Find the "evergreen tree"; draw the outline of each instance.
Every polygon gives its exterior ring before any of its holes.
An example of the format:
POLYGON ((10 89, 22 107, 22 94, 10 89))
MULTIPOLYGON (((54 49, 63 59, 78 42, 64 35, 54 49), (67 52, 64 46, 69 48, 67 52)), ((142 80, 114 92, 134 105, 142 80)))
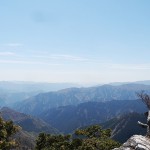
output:
POLYGON ((79 129, 75 131, 75 135, 74 139, 71 135, 52 135, 43 133, 39 134, 39 135, 36 142, 36 150, 76 150, 109 150, 120 146, 120 144, 110 138, 111 132, 111 130, 109 129, 104 130, 98 125, 94 125, 96 126, 91 126, 84 129, 79 129))
POLYGON ((0 116, 0 149, 4 150, 8 150, 14 148, 18 146, 17 141, 16 143, 15 139, 12 138, 12 134, 13 135, 21 128, 18 126, 14 125, 12 121, 4 121, 0 116))

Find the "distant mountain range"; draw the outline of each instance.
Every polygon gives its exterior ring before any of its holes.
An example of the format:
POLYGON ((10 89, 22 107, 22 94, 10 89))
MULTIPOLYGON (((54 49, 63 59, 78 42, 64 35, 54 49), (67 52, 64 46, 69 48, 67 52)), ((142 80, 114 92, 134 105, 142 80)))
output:
POLYGON ((62 90, 61 89, 77 86, 78 87, 80 86, 76 84, 66 83, 44 83, 32 82, 28 82, 10 81, 0 81, 0 106, 10 106, 15 103, 36 95, 40 93, 52 91, 62 90))
POLYGON ((115 86, 119 85, 130 84, 139 84, 150 85, 150 80, 141 80, 143 81, 139 81, 129 82, 113 82, 108 84, 111 85, 115 85, 113 86, 117 85, 115 86))
POLYGON ((14 103, 19 102, 25 99, 29 98, 38 94, 38 92, 29 92, 31 93, 24 92, 12 93, 8 91, 2 91, 4 92, 0 91, 0 105, 1 107, 6 106, 12 106, 14 103))
POLYGON ((140 92, 143 90, 148 93, 150 93, 150 85, 132 84, 124 84, 126 85, 115 86, 109 85, 105 85, 96 87, 84 88, 70 88, 54 92, 42 93, 25 100, 15 105, 14 108, 15 109, 22 112, 34 115, 37 115, 44 111, 46 111, 52 108, 56 108, 60 106, 74 105, 78 105, 78 104, 91 101, 96 102, 104 102, 114 100, 131 100, 138 99, 137 94, 135 93, 140 92))
MULTIPOLYGON (((107 85, 102 85, 86 88, 77 88, 82 86, 80 85, 68 83, 47 83, 29 82, 9 81, 0 81, 0 106, 8 106, 10 107, 15 103, 21 102, 26 99, 31 99, 39 94, 43 100, 44 102, 44 97, 43 99, 41 93, 45 93, 44 95, 46 96, 43 96, 48 98, 46 99, 51 99, 51 95, 56 98, 53 98, 56 103, 54 107, 61 106, 78 104, 82 102, 91 101, 104 101, 118 99, 116 100, 129 99, 135 99, 137 98, 135 92, 142 90, 150 91, 149 90, 150 82, 149 80, 147 81, 139 81, 132 83, 111 83, 107 85), (64 100, 62 103, 61 100, 61 96, 64 100), (61 101, 58 102, 57 98, 61 101), (70 88, 72 87, 77 87, 75 88, 70 88), (132 88, 134 89, 129 89, 132 88)), ((53 102, 53 104, 51 102, 52 108, 54 104, 53 102)))
POLYGON ((88 102, 80 104, 76 106, 67 106, 55 108, 42 112, 38 117, 42 118, 44 120, 51 125, 56 128, 60 131, 65 133, 69 133, 73 131, 77 128, 79 128, 83 126, 93 125, 94 124, 98 124, 109 120, 115 117, 118 117, 122 115, 123 114, 134 112, 142 113, 146 111, 145 105, 140 101, 136 100, 127 101, 127 100, 118 101, 116 100, 117 101, 99 102, 88 102))
POLYGON ((38 93, 42 92, 55 91, 71 87, 80 87, 79 85, 71 83, 50 83, 38 82, 34 82, 18 81, 0 81, 0 90, 3 91, 8 91, 12 93, 25 92, 29 93, 34 92, 40 92, 38 93))
POLYGON ((140 134, 140 133, 144 134, 145 130, 139 129, 137 124, 137 120, 143 121, 145 120, 144 115, 137 114, 147 111, 145 106, 139 99, 138 101, 137 93, 144 91, 150 95, 150 86, 147 81, 147 85, 140 83, 144 83, 144 81, 139 81, 141 82, 136 83, 112 85, 104 85, 85 88, 69 88, 63 89, 56 91, 52 91, 44 93, 38 93, 42 91, 34 92, 39 88, 35 88, 31 84, 26 86, 19 90, 21 85, 12 86, 12 91, 9 92, 6 85, 2 87, 0 86, 3 90, 0 91, 0 107, 8 105, 18 111, 15 111, 7 107, 3 107, 0 111, 2 116, 6 119, 10 119, 14 121, 14 123, 21 126, 23 130, 18 135, 25 139, 21 139, 21 143, 25 146, 23 141, 27 141, 27 143, 29 138, 31 147, 35 144, 35 137, 31 135, 36 135, 41 132, 44 132, 57 134, 58 130, 63 133, 73 133, 74 130, 81 127, 97 124, 102 124, 104 128, 113 128, 113 133, 112 137, 120 142, 124 142, 130 136, 135 133, 140 134), (39 119, 35 118, 35 116, 41 118, 39 119), (15 93, 17 90, 20 92, 15 93), (25 92, 22 91, 25 89, 25 92), (15 102, 15 104, 12 103, 15 102))

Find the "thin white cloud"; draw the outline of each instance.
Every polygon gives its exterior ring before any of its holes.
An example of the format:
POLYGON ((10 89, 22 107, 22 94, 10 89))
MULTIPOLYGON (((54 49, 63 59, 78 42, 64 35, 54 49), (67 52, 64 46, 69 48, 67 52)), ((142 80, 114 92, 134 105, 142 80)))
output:
POLYGON ((14 56, 15 54, 16 53, 10 52, 0 52, 0 56, 14 56))
POLYGON ((109 64, 110 68, 115 69, 121 69, 124 70, 122 69, 133 70, 150 70, 150 64, 109 64))
POLYGON ((44 62, 32 61, 28 61, 14 60, 0 60, 0 63, 7 64, 23 64, 36 65, 46 65, 57 66, 62 64, 50 63, 44 62))
POLYGON ((20 47, 24 45, 21 43, 6 43, 8 44, 4 44, 4 46, 13 47, 20 47))
POLYGON ((52 55, 53 58, 58 59, 72 60, 75 61, 87 61, 88 59, 80 57, 69 55, 52 55))
POLYGON ((71 55, 67 55, 61 54, 63 55, 58 55, 52 54, 54 55, 48 55, 50 56, 46 55, 48 56, 44 55, 39 56, 41 55, 35 56, 34 57, 38 58, 42 58, 56 60, 60 60, 73 61, 88 61, 88 59, 81 57, 79 57, 71 55))

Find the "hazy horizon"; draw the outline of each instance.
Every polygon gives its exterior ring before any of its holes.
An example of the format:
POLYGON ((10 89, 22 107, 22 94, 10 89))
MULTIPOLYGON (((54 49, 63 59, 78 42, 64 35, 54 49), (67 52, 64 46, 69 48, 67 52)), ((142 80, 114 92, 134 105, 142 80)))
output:
POLYGON ((1 20, 0 29, 1 36, 0 37, 0 81, 29 81, 38 82, 61 83, 70 83, 99 84, 115 82, 132 82, 136 81, 149 80, 150 72, 150 43, 150 19, 150 8, 149 10, 150 1, 130 0, 123 1, 117 0, 97 0, 93 1, 89 0, 78 0, 74 1, 64 0, 65 1, 58 0, 54 1, 50 0, 43 0, 21 1, 16 0, 12 1, 0 1, 0 16, 1 20))
POLYGON ((0 80, 0 82, 12 83, 25 84, 59 84, 57 85, 62 84, 67 85, 67 84, 71 86, 72 85, 74 85, 74 87, 91 86, 106 85, 104 84, 108 85, 106 84, 115 85, 131 84, 129 83, 133 84, 131 83, 137 84, 135 83, 140 84, 148 84, 148 85, 150 84, 150 80, 140 80, 136 81, 138 80, 132 81, 127 81, 123 82, 125 81, 122 81, 118 82, 120 81, 114 82, 48 82, 44 81, 46 82, 42 81, 31 81, 15 80, 0 80))

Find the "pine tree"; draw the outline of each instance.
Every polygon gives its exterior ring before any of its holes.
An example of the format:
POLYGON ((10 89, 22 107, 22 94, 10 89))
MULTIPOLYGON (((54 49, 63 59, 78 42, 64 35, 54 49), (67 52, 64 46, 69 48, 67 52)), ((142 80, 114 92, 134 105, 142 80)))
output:
POLYGON ((15 125, 14 125, 12 121, 5 121, 1 118, 3 117, 0 117, 0 149, 4 150, 8 150, 14 148, 16 148, 18 145, 19 144, 15 141, 16 140, 12 138, 12 134, 13 135, 17 132, 19 131, 20 127, 15 125))
POLYGON ((75 137, 74 137, 70 135, 52 135, 43 133, 39 134, 38 138, 36 142, 36 150, 59 150, 57 149, 62 150, 109 150, 120 146, 120 144, 110 138, 111 132, 111 130, 109 129, 104 130, 98 125, 94 125, 96 126, 91 126, 84 129, 79 129, 75 131, 75 137))

